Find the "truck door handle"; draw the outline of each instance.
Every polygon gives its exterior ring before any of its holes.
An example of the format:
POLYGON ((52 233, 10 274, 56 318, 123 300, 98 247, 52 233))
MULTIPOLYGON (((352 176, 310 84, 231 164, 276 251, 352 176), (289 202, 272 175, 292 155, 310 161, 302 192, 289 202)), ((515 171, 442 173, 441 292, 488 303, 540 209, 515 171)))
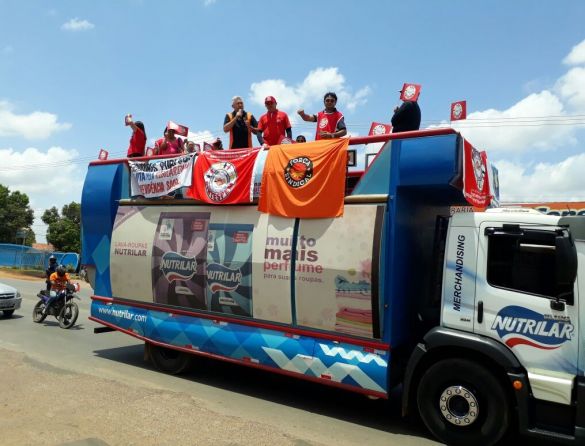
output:
POLYGON ((478 301, 478 312, 477 319, 478 323, 482 323, 483 321, 483 301, 478 301))

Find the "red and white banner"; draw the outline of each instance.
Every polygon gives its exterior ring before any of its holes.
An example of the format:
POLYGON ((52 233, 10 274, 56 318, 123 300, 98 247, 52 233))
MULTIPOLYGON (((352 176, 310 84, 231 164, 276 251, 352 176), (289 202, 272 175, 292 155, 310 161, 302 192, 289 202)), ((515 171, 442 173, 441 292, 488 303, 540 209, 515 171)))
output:
POLYGON ((487 166, 487 156, 485 151, 480 152, 471 145, 468 141, 464 140, 463 159, 463 192, 466 199, 472 206, 484 208, 490 204, 491 198, 489 176, 487 166))
POLYGON ((375 135, 391 134, 392 126, 389 124, 385 124, 376 122, 372 122, 368 135, 370 136, 375 135))
POLYGON ((140 195, 146 198, 150 198, 163 196, 182 187, 190 187, 192 183, 193 161, 196 155, 194 154, 188 154, 183 156, 172 158, 158 159, 147 161, 134 161, 128 160, 131 174, 131 193, 133 196, 140 195))
POLYGON ((188 127, 178 124, 172 121, 168 121, 167 125, 167 129, 174 130, 176 135, 187 137, 188 135, 188 127))
POLYGON ((466 101, 458 101, 451 104, 451 118, 450 116, 451 121, 464 120, 466 119, 466 101))
POLYGON ((260 149, 236 149, 234 150, 215 150, 203 152, 198 156, 193 173, 193 183, 187 195, 198 200, 214 204, 225 204, 248 203, 254 199, 251 195, 254 165, 260 149))
POLYGON ((100 149, 98 156, 98 159, 104 161, 102 160, 107 160, 109 152, 103 149, 100 149))
POLYGON ((402 88, 401 93, 400 99, 405 102, 413 102, 417 101, 420 94, 421 89, 421 85, 419 84, 404 83, 402 88))

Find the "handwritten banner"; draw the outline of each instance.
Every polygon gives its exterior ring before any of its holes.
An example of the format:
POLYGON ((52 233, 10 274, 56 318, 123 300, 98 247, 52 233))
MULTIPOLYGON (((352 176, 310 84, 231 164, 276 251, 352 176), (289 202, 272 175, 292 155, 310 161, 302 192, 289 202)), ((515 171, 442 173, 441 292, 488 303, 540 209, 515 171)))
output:
POLYGON ((182 187, 190 187, 192 180, 193 165, 196 154, 192 153, 183 156, 165 159, 159 159, 142 162, 128 160, 131 174, 131 193, 133 196, 140 195, 146 198, 152 198, 166 195, 182 187))

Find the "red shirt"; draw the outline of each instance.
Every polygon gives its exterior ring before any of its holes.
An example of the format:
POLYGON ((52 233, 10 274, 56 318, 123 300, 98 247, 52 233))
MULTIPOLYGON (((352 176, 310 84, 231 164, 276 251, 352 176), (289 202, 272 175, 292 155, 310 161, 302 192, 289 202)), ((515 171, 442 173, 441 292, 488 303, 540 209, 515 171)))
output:
POLYGON ((329 113, 325 111, 322 111, 317 114, 317 125, 315 141, 321 139, 320 132, 325 132, 332 133, 336 132, 338 122, 343 118, 343 114, 336 110, 336 111, 329 113))
POLYGON ((263 137, 266 144, 271 145, 278 145, 285 136, 286 134, 286 129, 291 128, 291 125, 287 113, 277 110, 273 112, 268 112, 261 117, 258 123, 258 128, 263 131, 263 137))
POLYGON ((166 148, 164 150, 160 147, 165 143, 165 139, 164 137, 157 140, 154 146, 159 149, 158 155, 163 155, 177 154, 182 153, 182 142, 181 138, 177 138, 173 141, 166 141, 166 148))
POLYGON ((127 155, 128 156, 137 154, 143 157, 145 152, 146 138, 144 132, 140 128, 136 128, 131 137, 127 155))

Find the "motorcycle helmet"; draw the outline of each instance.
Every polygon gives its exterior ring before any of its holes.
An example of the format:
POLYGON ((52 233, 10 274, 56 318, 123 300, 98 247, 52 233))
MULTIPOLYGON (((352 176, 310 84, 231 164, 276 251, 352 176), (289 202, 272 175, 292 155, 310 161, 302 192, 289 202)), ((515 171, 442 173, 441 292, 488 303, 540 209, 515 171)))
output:
POLYGON ((56 269, 57 274, 59 277, 63 277, 65 275, 66 271, 65 267, 61 265, 59 265, 56 269))
POLYGON ((57 260, 55 256, 53 255, 52 254, 49 258, 49 262, 51 265, 55 263, 56 263, 57 260))

